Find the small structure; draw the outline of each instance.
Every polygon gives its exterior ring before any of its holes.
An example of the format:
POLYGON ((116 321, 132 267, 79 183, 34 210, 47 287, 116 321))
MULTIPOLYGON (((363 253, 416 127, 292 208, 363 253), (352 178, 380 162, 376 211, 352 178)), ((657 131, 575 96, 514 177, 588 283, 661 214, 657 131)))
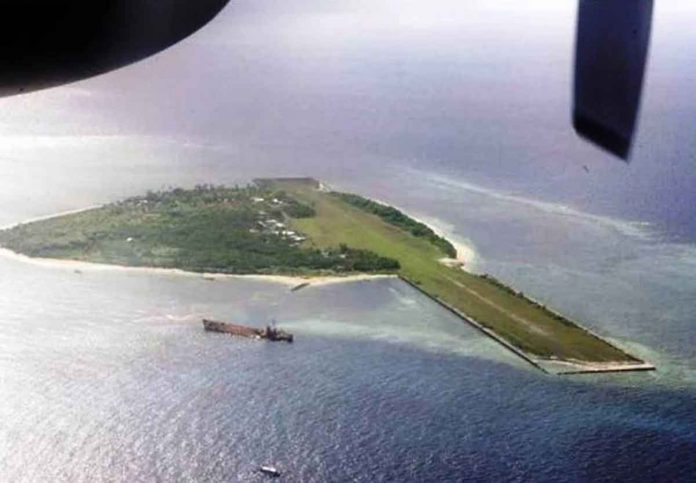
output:
POLYGON ((268 466, 264 465, 259 468, 260 472, 273 477, 279 477, 281 474, 279 470, 278 470, 273 466, 268 466))

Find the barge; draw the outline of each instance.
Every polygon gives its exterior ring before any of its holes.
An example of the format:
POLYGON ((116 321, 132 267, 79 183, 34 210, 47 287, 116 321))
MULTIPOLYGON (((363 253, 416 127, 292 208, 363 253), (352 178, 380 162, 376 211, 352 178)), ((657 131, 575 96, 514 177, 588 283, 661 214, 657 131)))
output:
POLYGON ((224 333, 236 336, 258 339, 263 339, 271 341, 284 341, 290 343, 294 341, 294 335, 268 324, 264 329, 260 329, 227 322, 223 322, 206 319, 201 320, 206 331, 224 333))

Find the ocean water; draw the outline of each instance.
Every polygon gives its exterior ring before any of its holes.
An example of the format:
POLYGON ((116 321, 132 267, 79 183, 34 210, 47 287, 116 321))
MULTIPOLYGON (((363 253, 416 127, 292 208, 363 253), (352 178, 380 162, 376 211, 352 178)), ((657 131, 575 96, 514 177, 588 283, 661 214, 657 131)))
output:
POLYGON ((476 250, 476 259, 470 269, 493 272, 659 366, 653 373, 565 377, 542 374, 396 279, 316 286, 290 293, 287 285, 246 280, 206 280, 201 277, 82 268, 80 274, 69 268, 0 257, 0 456, 0 475, 7 481, 263 481, 254 468, 265 463, 277 465, 291 481, 688 481, 696 472, 696 359, 692 318, 694 251, 690 245, 665 242, 646 225, 591 215, 460 184, 421 172, 404 171, 396 180, 397 191, 372 183, 340 185, 386 200, 430 221, 476 250), (203 316, 259 325, 274 318, 297 335, 294 345, 261 343, 205 333, 199 324, 203 316))
POLYGON ((575 481, 682 480, 696 471, 694 411, 696 396, 691 388, 655 382, 655 375, 566 378, 547 376, 529 367, 486 338, 396 280, 373 281, 309 288, 293 294, 285 285, 245 281, 207 281, 200 277, 87 270, 80 273, 3 259, 0 287, 1 332, 0 473, 6 481, 263 481, 255 471, 259 464, 274 463, 293 481, 575 481), (297 335, 294 345, 261 343, 205 333, 199 324, 202 316, 232 319, 253 324, 275 317, 297 335))
POLYGON ((657 3, 640 127, 631 164, 618 162, 574 137, 569 124, 571 63, 575 3, 538 0, 531 2, 320 2, 234 1, 208 28, 167 52, 129 68, 62 88, 0 100, 0 225, 114 200, 150 189, 206 183, 242 183, 259 176, 313 175, 338 188, 385 200, 429 222, 475 250, 471 270, 490 272, 657 365, 653 373, 560 377, 542 374, 396 280, 386 280, 311 287, 292 294, 285 285, 246 280, 208 281, 196 276, 62 268, 0 257, 0 481, 263 481, 254 470, 260 463, 277 465, 288 481, 687 481, 696 476, 696 255, 692 179, 693 64, 689 59, 696 8, 679 1, 657 3), (273 318, 297 335, 295 345, 266 344, 203 333, 199 321, 204 316, 260 325, 273 318))

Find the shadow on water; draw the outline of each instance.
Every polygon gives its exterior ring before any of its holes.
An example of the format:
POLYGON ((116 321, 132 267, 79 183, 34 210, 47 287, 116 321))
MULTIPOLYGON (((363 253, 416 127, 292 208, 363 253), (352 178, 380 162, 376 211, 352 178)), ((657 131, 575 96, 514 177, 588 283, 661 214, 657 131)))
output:
POLYGON ((651 29, 653 6, 653 0, 579 0, 578 12, 575 63, 573 126, 578 134, 624 160, 628 160, 633 139, 640 102, 651 29))

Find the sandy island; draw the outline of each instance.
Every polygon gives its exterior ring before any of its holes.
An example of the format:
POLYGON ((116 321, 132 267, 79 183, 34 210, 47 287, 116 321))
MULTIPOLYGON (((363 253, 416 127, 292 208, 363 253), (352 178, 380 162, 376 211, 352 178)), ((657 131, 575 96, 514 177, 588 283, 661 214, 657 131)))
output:
POLYGON ((296 286, 303 283, 309 283, 313 286, 379 279, 398 278, 396 275, 386 274, 374 274, 358 273, 344 276, 338 275, 299 276, 289 275, 243 274, 229 274, 214 272, 194 272, 173 268, 149 267, 139 267, 111 264, 96 263, 77 260, 31 257, 0 247, 0 257, 38 266, 83 272, 94 271, 110 271, 157 274, 204 278, 208 280, 223 280, 228 279, 251 280, 284 284, 290 286, 296 286))
MULTIPOLYGON (((383 279, 398 278, 398 275, 358 273, 346 275, 313 275, 305 276, 293 275, 249 274, 228 274, 216 272, 194 272, 173 268, 149 267, 139 267, 111 264, 89 262, 78 260, 31 257, 0 247, 0 257, 44 267, 55 268, 77 271, 114 271, 198 277, 213 281, 229 279, 250 280, 284 284, 292 287, 307 283, 311 286, 318 286, 331 284, 383 279)), ((457 258, 443 258, 439 261, 446 265, 470 269, 476 257, 475 251, 464 243, 453 240, 442 228, 431 221, 427 222, 412 216, 394 205, 390 205, 403 212, 413 219, 426 225, 439 236, 446 237, 455 248, 457 252, 457 258)), ((106 204, 99 204, 83 208, 69 210, 53 214, 34 217, 24 221, 0 227, 0 230, 10 229, 19 225, 42 221, 101 208, 106 204)), ((378 200, 374 200, 384 204, 388 204, 378 200)))

